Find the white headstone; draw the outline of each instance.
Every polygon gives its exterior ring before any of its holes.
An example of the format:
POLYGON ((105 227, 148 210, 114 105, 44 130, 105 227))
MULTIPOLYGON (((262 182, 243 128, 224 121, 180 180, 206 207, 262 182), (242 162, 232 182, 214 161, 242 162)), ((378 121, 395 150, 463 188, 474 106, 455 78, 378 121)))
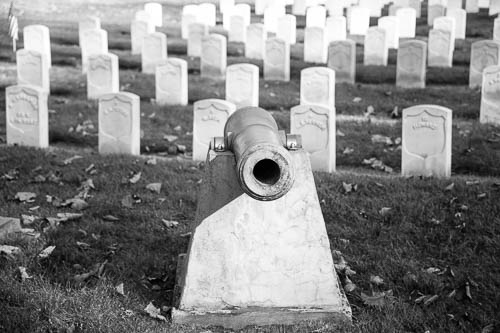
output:
POLYGON ((462 0, 447 0, 446 6, 447 10, 447 12, 452 9, 462 9, 462 0))
POLYGON ((193 131, 193 161, 205 161, 208 153, 210 142, 213 137, 218 137, 223 136, 225 123, 231 114, 236 110, 236 106, 230 102, 218 99, 207 99, 194 102, 193 131))
POLYGON ((266 40, 266 50, 264 62, 264 80, 290 81, 290 45, 283 40, 278 38, 270 38, 266 40))
POLYGON ((203 3, 199 5, 199 22, 202 23, 206 24, 207 26, 212 27, 216 25, 216 8, 215 4, 211 3, 203 3))
POLYGON ((336 152, 336 142, 335 137, 336 133, 335 114, 335 110, 321 105, 316 105, 301 105, 293 107, 290 112, 291 117, 290 122, 290 133, 301 135, 303 149, 309 153, 311 165, 313 171, 334 172, 336 168, 335 154, 336 152))
POLYGON ((48 94, 50 91, 50 84, 49 69, 46 57, 40 52, 33 50, 19 49, 16 53, 17 83, 19 85, 32 85, 40 88, 48 94))
POLYGON ((488 12, 489 16, 491 16, 496 15, 500 13, 500 0, 490 0, 489 10, 488 12))
POLYGON ((307 2, 309 2, 306 0, 294 0, 294 2, 292 8, 292 14, 295 15, 306 15, 307 2))
POLYGON ((481 100, 480 113, 480 123, 492 123, 500 126, 500 65, 487 66, 483 71, 483 76, 481 100))
POLYGON ((490 4, 490 0, 478 0, 478 4, 479 8, 488 8, 490 4))
POLYGON ((306 27, 304 30, 304 62, 321 63, 327 63, 327 38, 324 28, 318 27, 306 27))
POLYGON ((131 44, 132 54, 141 54, 143 41, 146 35, 154 32, 154 26, 145 21, 140 21, 134 20, 131 24, 131 44))
POLYGON ((247 31, 247 27, 244 16, 240 15, 231 15, 230 20, 230 25, 228 37, 230 42, 241 42, 246 43, 247 31))
POLYGON ((466 31, 466 18, 467 14, 465 10, 463 9, 448 9, 446 15, 448 17, 453 17, 455 20, 455 39, 465 39, 466 31))
POLYGON ((481 86, 483 75, 483 71, 486 67, 494 65, 500 65, 500 41, 488 40, 483 40, 481 41, 473 42, 471 46, 471 50, 469 78, 469 86, 470 88, 481 86))
POLYGON ((333 69, 326 67, 309 67, 301 71, 300 86, 300 105, 318 104, 326 107, 330 109, 335 109, 335 72, 333 69))
MULTIPOLYGON (((181 35, 183 39, 188 39, 189 33, 189 25, 194 24, 192 23, 197 23, 198 19, 198 16, 197 12, 194 13, 190 11, 186 11, 188 12, 182 14, 181 31, 181 35)), ((194 7, 198 8, 197 6, 194 7)))
POLYGON ((378 21, 378 27, 382 28, 386 30, 387 42, 388 48, 398 49, 399 45, 399 19, 394 16, 387 16, 381 17, 378 21))
POLYGON ((356 61, 356 45, 354 41, 349 39, 342 41, 334 41, 329 44, 328 53, 328 67, 335 71, 336 81, 338 83, 346 83, 353 84, 355 83, 356 61))
POLYGON ((146 3, 144 6, 144 10, 150 15, 152 22, 154 26, 161 27, 163 22, 162 5, 159 3, 150 2, 152 3, 146 3))
POLYGON ((276 33, 278 28, 278 19, 286 15, 285 8, 281 6, 273 6, 265 9, 264 14, 264 27, 267 32, 276 33))
POLYGON ((465 8, 468 14, 469 13, 478 13, 479 11, 478 0, 466 0, 466 3, 465 8))
POLYGON ((278 19, 277 33, 276 36, 277 37, 284 40, 288 43, 292 45, 296 43, 296 17, 293 15, 284 15, 278 19))
POLYGON ((96 99, 103 95, 111 93, 117 93, 119 90, 119 73, 118 58, 116 55, 108 53, 109 54, 98 54, 89 56, 88 60, 87 83, 87 99, 96 99))
POLYGON ((79 21, 79 45, 81 46, 82 37, 83 31, 91 29, 100 29, 101 27, 100 20, 98 17, 92 16, 88 16, 79 21))
POLYGON ((428 67, 452 67, 453 53, 453 47, 452 36, 451 32, 447 30, 432 29, 429 31, 428 52, 428 67))
POLYGON ((156 66, 167 58, 167 38, 165 34, 160 32, 153 32, 155 33, 148 34, 144 37, 141 54, 142 66, 142 73, 154 74, 156 66))
POLYGON ((306 27, 321 27, 321 28, 325 27, 326 19, 326 8, 322 6, 314 6, 307 8, 306 21, 306 27))
POLYGON ((160 63, 156 66, 155 79, 156 103, 159 105, 188 105, 188 68, 187 61, 182 59, 169 57, 164 61, 160 63))
POLYGON ((201 53, 201 46, 202 38, 208 35, 208 26, 202 23, 193 23, 189 25, 188 32, 188 39, 187 52, 188 56, 200 57, 201 53))
POLYGON ((454 17, 441 16, 443 17, 437 17, 434 21, 433 27, 434 29, 443 30, 449 31, 451 34, 451 41, 452 45, 451 46, 453 50, 455 48, 455 44, 456 22, 454 17))
POLYGON ((235 64, 227 67, 226 74, 225 99, 235 105, 237 109, 248 106, 258 106, 259 102, 259 67, 252 64, 235 64))
POLYGON ((415 9, 411 8, 401 8, 396 11, 396 16, 399 21, 399 34, 400 38, 415 38, 416 22, 416 13, 415 9))
POLYGON ((452 148, 451 144, 452 134, 452 111, 447 108, 435 105, 418 105, 403 110, 402 115, 402 160, 401 167, 403 176, 427 176, 450 177, 451 173, 451 162, 452 148))
POLYGON ((349 19, 348 21, 350 34, 355 35, 365 35, 368 28, 369 28, 370 18, 370 11, 368 8, 358 7, 351 7, 349 13, 349 19))
POLYGON ((416 18, 421 18, 421 11, 422 1, 420 0, 410 0, 408 6, 409 7, 415 9, 416 13, 416 18))
POLYGON ((331 16, 326 19, 326 24, 325 28, 327 36, 327 42, 329 43, 333 41, 340 40, 345 40, 347 37, 347 24, 345 16, 331 16))
POLYGON ((100 29, 91 29, 85 30, 82 34, 82 43, 81 47, 82 61, 82 72, 86 74, 87 68, 87 60, 90 55, 99 54, 104 54, 108 53, 108 44, 107 31, 100 29))
POLYGON ((24 27, 23 31, 24 41, 24 49, 37 51, 43 54, 47 58, 47 62, 50 69, 52 64, 51 59, 51 49, 49 27, 42 25, 29 25, 24 27))
POLYGON ((154 24, 153 20, 151 16, 148 12, 144 10, 140 10, 135 13, 135 20, 144 21, 154 26, 154 24))
POLYGON ((224 14, 227 11, 232 10, 232 9, 235 5, 235 0, 219 0, 219 9, 220 13, 224 14))
POLYGON ((245 57, 252 59, 260 59, 260 60, 264 59, 265 51, 265 43, 267 36, 267 34, 264 28, 264 25, 260 23, 253 23, 255 24, 250 24, 247 28, 245 48, 245 57))
POLYGON ((367 31, 365 36, 364 49, 364 66, 368 65, 387 66, 388 60, 388 47, 387 34, 385 29, 378 27, 370 27, 367 31))
POLYGON ((48 132, 49 128, 47 98, 47 93, 40 88, 33 86, 18 85, 6 87, 6 140, 8 144, 15 144, 43 148, 47 148, 49 144, 49 137, 48 132))
POLYGON ((500 17, 494 20, 493 36, 493 40, 495 40, 500 41, 500 17))
POLYGON ((98 145, 100 154, 123 154, 140 155, 140 99, 137 95, 126 92, 118 92, 104 95, 99 98, 98 116, 99 122, 98 145))
POLYGON ((211 34, 204 37, 203 36, 200 63, 200 76, 215 79, 220 79, 225 77, 225 72, 227 64, 227 41, 225 36, 218 34, 211 34))
POLYGON ((436 18, 440 17, 445 15, 445 8, 443 5, 437 4, 435 5, 430 5, 428 6, 427 15, 427 24, 432 27, 436 18))
POLYGON ((345 3, 343 1, 335 0, 326 0, 326 1, 325 5, 329 16, 343 16, 344 14, 345 3))
POLYGON ((380 17, 381 15, 382 4, 380 0, 359 0, 359 6, 362 7, 369 8, 370 10, 370 16, 373 17, 380 17))
POLYGON ((404 88, 425 88, 426 68, 427 45, 425 42, 417 40, 411 40, 400 43, 397 58, 397 63, 396 86, 404 88))

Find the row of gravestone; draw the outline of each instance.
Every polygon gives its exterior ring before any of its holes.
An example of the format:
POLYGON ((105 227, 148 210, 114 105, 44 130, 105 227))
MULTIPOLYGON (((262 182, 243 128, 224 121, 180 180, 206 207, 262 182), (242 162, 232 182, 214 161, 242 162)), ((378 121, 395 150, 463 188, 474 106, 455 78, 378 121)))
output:
MULTIPOLYGON (((335 72, 326 68, 319 67, 306 69, 302 72, 300 105, 291 109, 291 133, 302 135, 304 149, 310 153, 311 162, 315 170, 331 172, 335 170, 335 119, 334 96, 335 72)), ((432 106, 418 106, 403 111, 402 158, 402 171, 404 175, 415 174, 449 176, 451 168, 451 111, 445 108, 432 106)), ((7 143, 26 145, 44 148, 48 146, 48 118, 47 93, 40 88, 28 85, 15 85, 6 88, 6 123, 7 143)), ((119 92, 104 95, 99 98, 99 152, 104 153, 117 153, 140 154, 140 97, 131 93, 119 92)), ((193 119, 193 160, 204 160, 212 137, 221 136, 226 121, 230 114, 237 109, 236 105, 228 101, 212 99, 198 101, 194 104, 193 119)), ((500 66, 491 66, 484 69, 481 108, 481 121, 500 123, 500 66)))

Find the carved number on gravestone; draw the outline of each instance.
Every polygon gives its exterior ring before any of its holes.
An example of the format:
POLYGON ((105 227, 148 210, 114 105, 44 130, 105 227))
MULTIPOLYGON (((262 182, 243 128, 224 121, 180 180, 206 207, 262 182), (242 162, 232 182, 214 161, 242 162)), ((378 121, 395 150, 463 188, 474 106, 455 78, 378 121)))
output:
POLYGON ((10 123, 10 127, 14 129, 20 133, 23 134, 32 130, 33 126, 38 124, 39 119, 38 108, 38 102, 37 97, 28 95, 24 91, 17 94, 12 94, 9 100, 8 111, 15 116, 9 117, 10 123))
POLYGON ((445 116, 434 116, 426 110, 424 110, 420 113, 415 115, 408 115, 406 119, 407 127, 410 131, 406 134, 405 141, 406 150, 410 153, 419 156, 424 159, 430 156, 442 153, 444 151, 446 143, 446 137, 445 116))
POLYGON ((311 153, 314 153, 328 148, 329 142, 328 131, 329 133, 328 122, 328 116, 324 114, 318 113, 312 108, 310 108, 300 113, 295 113, 295 120, 296 128, 294 133, 300 133, 302 137, 302 142, 304 149, 311 153))

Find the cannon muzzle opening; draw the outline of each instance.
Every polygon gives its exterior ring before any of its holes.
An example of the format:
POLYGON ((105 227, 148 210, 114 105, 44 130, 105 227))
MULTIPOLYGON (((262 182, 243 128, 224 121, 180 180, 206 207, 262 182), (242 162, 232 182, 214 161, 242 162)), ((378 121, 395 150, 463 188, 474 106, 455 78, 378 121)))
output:
POLYGON ((238 110, 229 117, 224 130, 225 146, 234 153, 237 163, 237 173, 239 182, 245 193, 257 200, 266 201, 278 199, 289 191, 293 184, 295 172, 290 154, 285 147, 284 137, 281 137, 274 119, 266 110, 256 107, 247 107, 238 110))

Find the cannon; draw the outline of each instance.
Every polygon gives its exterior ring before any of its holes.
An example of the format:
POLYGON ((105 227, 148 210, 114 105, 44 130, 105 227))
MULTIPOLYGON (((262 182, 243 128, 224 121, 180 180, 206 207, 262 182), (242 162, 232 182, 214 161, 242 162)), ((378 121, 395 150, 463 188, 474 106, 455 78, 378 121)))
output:
POLYGON ((256 107, 245 107, 235 112, 228 118, 224 130, 224 138, 218 137, 214 138, 211 148, 219 152, 225 150, 233 152, 235 156, 238 181, 243 191, 256 200, 267 201, 275 200, 286 194, 293 185, 295 178, 295 170, 289 150, 296 150, 301 148, 301 140, 299 135, 285 135, 284 131, 279 131, 275 120, 266 110, 256 107))

